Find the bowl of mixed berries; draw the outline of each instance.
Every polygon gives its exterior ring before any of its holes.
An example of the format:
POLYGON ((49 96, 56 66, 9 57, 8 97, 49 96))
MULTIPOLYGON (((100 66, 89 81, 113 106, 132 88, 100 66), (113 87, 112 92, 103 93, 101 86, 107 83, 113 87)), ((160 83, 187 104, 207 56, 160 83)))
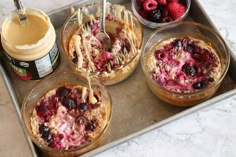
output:
POLYGON ((160 27, 177 22, 182 21, 187 15, 189 11, 191 3, 191 0, 131 0, 132 4, 132 10, 135 15, 140 21, 143 24, 151 28, 156 28, 160 27))

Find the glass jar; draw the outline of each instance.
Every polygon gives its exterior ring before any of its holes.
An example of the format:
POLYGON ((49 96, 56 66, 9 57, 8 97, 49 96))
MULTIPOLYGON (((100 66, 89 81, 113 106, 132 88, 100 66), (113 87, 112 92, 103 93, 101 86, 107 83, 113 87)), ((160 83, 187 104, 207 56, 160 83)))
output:
POLYGON ((20 23, 18 15, 16 11, 9 14, 5 19, 2 25, 1 30, 1 42, 3 47, 5 51, 11 67, 15 73, 21 78, 25 80, 34 80, 39 79, 49 74, 54 71, 57 66, 59 62, 59 53, 58 48, 56 42, 56 35, 55 30, 48 16, 43 12, 39 10, 27 8, 26 10, 26 14, 28 18, 28 21, 24 23, 20 23))

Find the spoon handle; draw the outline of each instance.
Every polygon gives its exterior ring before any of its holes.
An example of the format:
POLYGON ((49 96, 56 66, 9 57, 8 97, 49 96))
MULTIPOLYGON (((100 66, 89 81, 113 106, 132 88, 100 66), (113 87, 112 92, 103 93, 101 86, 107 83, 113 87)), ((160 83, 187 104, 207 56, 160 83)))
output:
POLYGON ((101 25, 101 32, 105 32, 105 27, 106 13, 106 0, 102 0, 102 12, 101 25))
POLYGON ((18 16, 19 14, 19 19, 22 24, 26 22, 27 22, 27 17, 25 13, 25 10, 21 1, 19 0, 14 0, 14 3, 17 10, 18 16))

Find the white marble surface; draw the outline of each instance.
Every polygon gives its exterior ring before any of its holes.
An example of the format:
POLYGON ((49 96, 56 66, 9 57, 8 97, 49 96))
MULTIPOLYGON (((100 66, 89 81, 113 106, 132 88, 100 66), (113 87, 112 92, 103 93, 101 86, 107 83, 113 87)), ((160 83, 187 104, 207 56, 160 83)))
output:
POLYGON ((236 157, 236 152, 235 148, 236 144, 236 131, 235 133, 236 126, 235 122, 236 118, 236 96, 235 94, 225 100, 219 101, 212 106, 205 108, 179 119, 172 122, 164 126, 142 135, 122 144, 100 154, 95 157, 109 157, 113 156, 120 157, 127 157, 131 156, 140 157, 146 156, 151 157, 220 157, 236 157))
MULTIPOLYGON (((200 110, 170 123, 166 125, 117 146, 101 153, 96 156, 99 157, 111 157, 115 156, 119 157, 131 157, 129 156, 141 157, 145 156, 173 157, 179 156, 184 157, 236 157, 236 148, 235 150, 236 142, 236 95, 233 96, 224 101, 220 101, 206 108, 200 110)), ((205 10, 233 52, 236 53, 236 25, 235 14, 236 0, 231 0, 220 1, 212 0, 199 0, 205 10)), ((26 7, 33 7, 44 10, 46 12, 53 10, 80 0, 42 0, 38 1, 22 0, 26 7)), ((4 15, 8 14, 15 7, 7 0, 0 0, 0 21, 2 20, 4 15)))

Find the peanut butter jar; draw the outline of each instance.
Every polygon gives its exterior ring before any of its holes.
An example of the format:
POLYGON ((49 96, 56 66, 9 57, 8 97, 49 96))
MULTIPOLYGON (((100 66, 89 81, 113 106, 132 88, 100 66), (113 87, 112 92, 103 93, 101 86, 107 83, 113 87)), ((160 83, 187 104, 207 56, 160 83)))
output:
POLYGON ((28 21, 24 23, 20 23, 18 15, 16 11, 11 13, 7 16, 3 22, 1 29, 1 42, 12 69, 16 75, 25 80, 36 80, 41 78, 53 72, 57 66, 59 62, 59 54, 58 47, 56 43, 56 35, 55 30, 48 16, 43 12, 39 10, 35 9, 30 9, 25 9, 28 21))

